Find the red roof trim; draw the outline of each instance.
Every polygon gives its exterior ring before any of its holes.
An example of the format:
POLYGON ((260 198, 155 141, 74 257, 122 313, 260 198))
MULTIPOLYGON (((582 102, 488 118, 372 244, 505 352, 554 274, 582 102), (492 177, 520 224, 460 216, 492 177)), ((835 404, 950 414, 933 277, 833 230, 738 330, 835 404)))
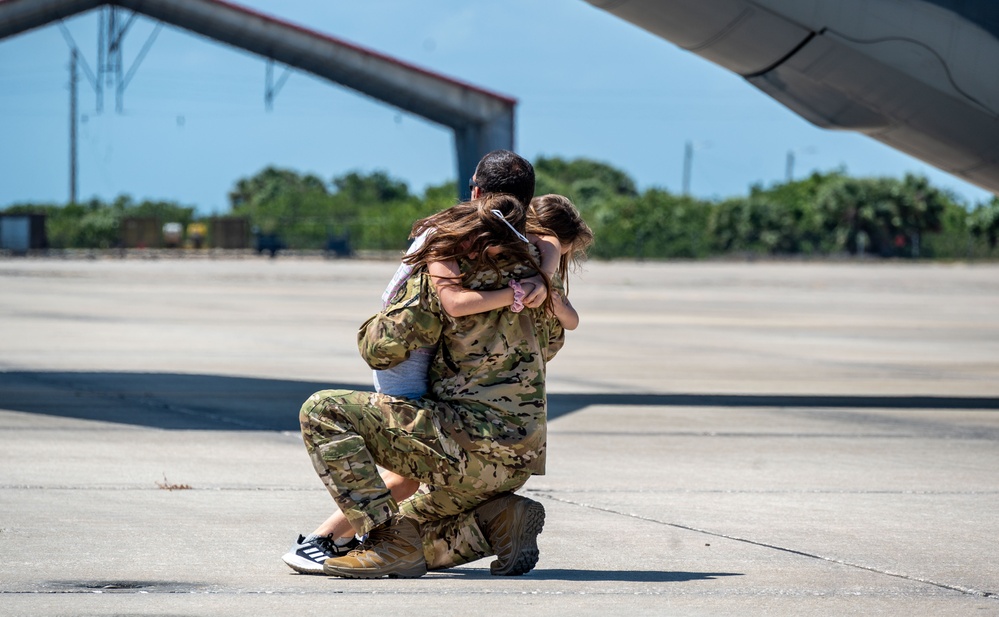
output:
POLYGON ((443 75, 353 43, 340 39, 252 9, 223 0, 203 0, 211 3, 225 6, 233 10, 257 17, 266 21, 294 29, 309 36, 326 40, 405 68, 458 86, 502 101, 510 105, 516 105, 517 99, 488 90, 448 76, 443 75))

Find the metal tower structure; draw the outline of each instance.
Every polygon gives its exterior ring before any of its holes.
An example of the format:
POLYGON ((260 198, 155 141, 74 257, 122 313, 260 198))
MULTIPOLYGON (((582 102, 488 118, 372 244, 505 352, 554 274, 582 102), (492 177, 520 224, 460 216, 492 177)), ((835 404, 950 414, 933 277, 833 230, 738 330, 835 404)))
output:
MULTIPOLYGON (((97 89, 99 105, 107 79, 116 86, 116 108, 121 110, 124 89, 142 57, 125 73, 121 61, 121 43, 136 13, 205 36, 350 88, 453 130, 457 157, 458 184, 462 197, 469 197, 463 180, 472 176, 478 160, 490 150, 514 148, 514 117, 516 100, 430 71, 333 37, 222 0, 118 0, 111 2, 100 0, 0 0, 0 39, 46 25, 76 14, 106 6, 110 9, 102 20, 103 51, 98 61, 98 75, 92 75, 83 63, 84 71, 97 89), (132 11, 127 17, 121 9, 132 11)), ((277 89, 268 82, 269 97, 277 89)), ((154 37, 146 42, 146 50, 154 37)))

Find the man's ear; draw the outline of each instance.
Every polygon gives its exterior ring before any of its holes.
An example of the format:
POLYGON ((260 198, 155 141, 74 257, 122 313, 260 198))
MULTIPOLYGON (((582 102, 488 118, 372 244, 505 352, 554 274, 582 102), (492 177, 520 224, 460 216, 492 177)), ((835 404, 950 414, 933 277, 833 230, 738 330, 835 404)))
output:
POLYGON ((473 186, 471 192, 471 199, 478 199, 482 197, 484 193, 480 186, 473 186))

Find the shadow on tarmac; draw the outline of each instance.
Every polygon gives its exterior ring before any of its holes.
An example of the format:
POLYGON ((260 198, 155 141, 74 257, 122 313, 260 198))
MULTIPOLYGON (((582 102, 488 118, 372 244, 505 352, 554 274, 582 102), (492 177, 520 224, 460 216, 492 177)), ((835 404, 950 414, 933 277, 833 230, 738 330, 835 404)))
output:
MULTIPOLYGON (((314 392, 325 389, 371 390, 371 384, 331 383, 223 376, 164 373, 90 372, 15 372, 0 372, 0 409, 71 418, 103 421, 174 430, 236 430, 299 431, 298 411, 302 403, 314 392)), ((548 418, 552 420, 592 405, 716 407, 742 408, 751 407, 926 409, 956 409, 999 410, 999 398, 979 397, 776 395, 595 393, 583 394, 551 393, 549 397, 548 418)))
MULTIPOLYGON (((684 582, 708 580, 715 580, 722 577, 744 576, 740 573, 676 572, 666 571, 558 569, 534 569, 524 577, 533 580, 555 580, 581 582, 625 582, 658 583, 684 582)), ((488 569, 470 568, 436 571, 432 573, 438 576, 443 575, 454 578, 479 578, 490 579, 494 578, 488 569)))
POLYGON ((533 571, 530 575, 532 579, 547 580, 588 581, 596 582, 603 581, 660 583, 712 580, 722 577, 744 576, 740 573, 675 572, 665 571, 636 571, 559 569, 542 569, 533 571))
MULTIPOLYGON (((673 583, 712 580, 724 577, 744 576, 744 573, 629 570, 552 569, 537 568, 524 575, 523 579, 586 582, 628 582, 651 583, 673 583)), ((431 571, 429 575, 435 578, 496 580, 488 568, 463 567, 431 571)), ((292 576, 311 576, 296 574, 292 576)))

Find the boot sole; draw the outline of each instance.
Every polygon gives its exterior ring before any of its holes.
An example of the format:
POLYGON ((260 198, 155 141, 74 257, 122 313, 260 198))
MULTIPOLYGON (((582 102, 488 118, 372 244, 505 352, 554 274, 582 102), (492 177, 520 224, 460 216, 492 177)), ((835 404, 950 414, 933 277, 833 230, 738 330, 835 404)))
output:
POLYGON ((323 568, 325 574, 344 578, 369 579, 386 577, 395 578, 417 578, 423 576, 427 571, 418 524, 414 521, 397 517, 385 523, 386 527, 380 527, 372 530, 368 537, 371 546, 362 545, 341 558, 330 559, 325 562, 323 568))
POLYGON ((502 564, 500 560, 494 561, 490 566, 491 574, 497 576, 520 576, 532 570, 536 565, 539 559, 539 550, 537 544, 537 537, 542 532, 545 519, 545 510, 542 504, 530 500, 518 515, 522 520, 522 529, 519 546, 516 546, 514 551, 515 555, 511 563, 502 564))
POLYGON ((362 579, 369 579, 386 577, 391 578, 418 578, 423 576, 427 572, 426 568, 413 567, 408 569, 392 570, 352 569, 340 569, 324 567, 324 574, 343 578, 362 579))

